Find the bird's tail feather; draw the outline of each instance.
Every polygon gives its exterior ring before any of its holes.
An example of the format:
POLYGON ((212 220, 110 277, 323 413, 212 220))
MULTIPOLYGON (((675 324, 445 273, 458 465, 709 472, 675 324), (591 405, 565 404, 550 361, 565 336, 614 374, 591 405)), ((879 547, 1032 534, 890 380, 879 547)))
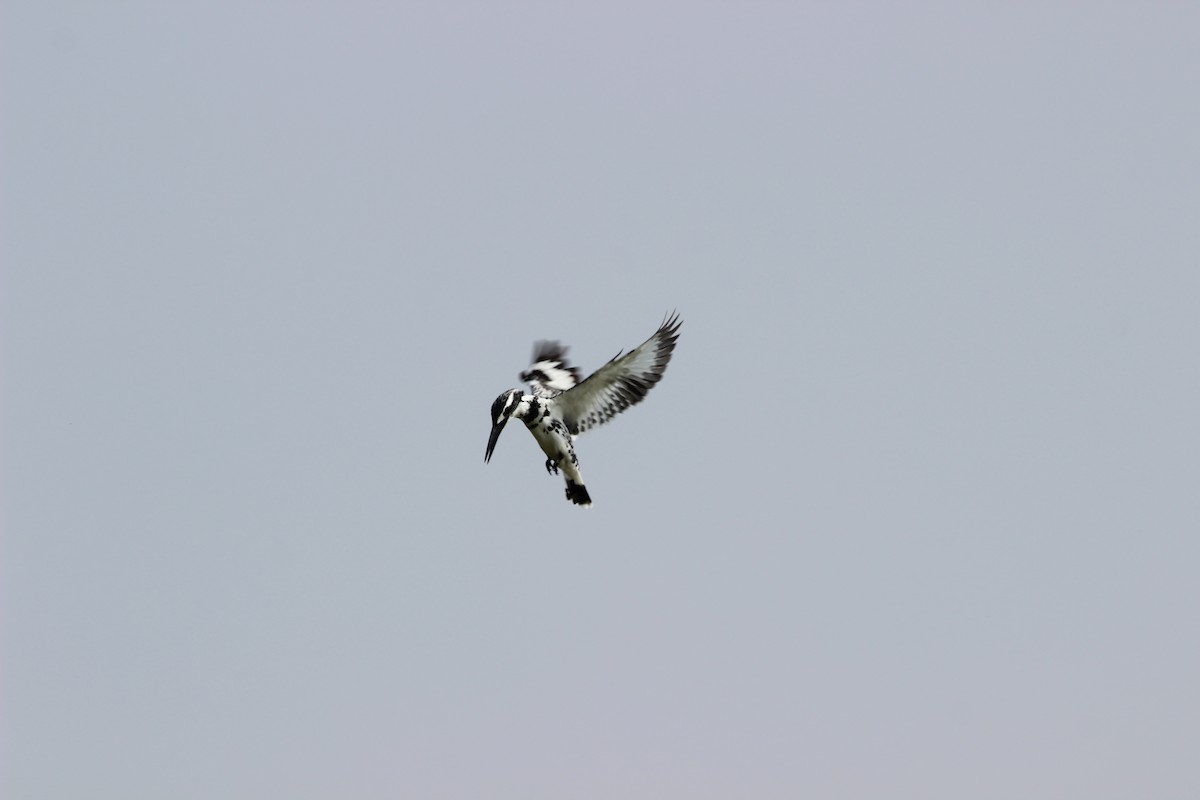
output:
POLYGON ((566 480, 566 497, 571 502, 584 507, 590 506, 592 502, 588 492, 584 484, 575 482, 568 478, 566 480))

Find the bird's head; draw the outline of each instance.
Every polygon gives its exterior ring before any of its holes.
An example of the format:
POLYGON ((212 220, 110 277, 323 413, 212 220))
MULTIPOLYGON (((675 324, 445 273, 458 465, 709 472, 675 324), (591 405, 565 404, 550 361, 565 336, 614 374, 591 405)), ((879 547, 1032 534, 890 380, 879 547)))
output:
POLYGON ((519 405, 522 394, 520 390, 510 389, 502 394, 494 401, 491 410, 492 427, 485 455, 485 463, 490 461, 495 446, 504 427, 519 405))

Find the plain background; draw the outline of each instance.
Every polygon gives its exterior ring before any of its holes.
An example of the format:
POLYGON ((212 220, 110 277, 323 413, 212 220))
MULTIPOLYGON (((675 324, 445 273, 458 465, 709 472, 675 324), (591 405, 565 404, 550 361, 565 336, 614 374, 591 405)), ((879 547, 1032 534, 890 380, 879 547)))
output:
POLYGON ((1200 367, 1200 11, 1191 3, 130 3, 6 2, 0 36, 0 233, 3 370, 3 791, 5 798, 1084 798, 1199 797, 1200 367), (510 429, 485 467, 489 404, 516 381, 535 338, 562 338, 585 371, 645 339, 672 308, 685 319, 675 360, 646 402, 577 442, 595 507, 572 508, 526 432, 510 429))

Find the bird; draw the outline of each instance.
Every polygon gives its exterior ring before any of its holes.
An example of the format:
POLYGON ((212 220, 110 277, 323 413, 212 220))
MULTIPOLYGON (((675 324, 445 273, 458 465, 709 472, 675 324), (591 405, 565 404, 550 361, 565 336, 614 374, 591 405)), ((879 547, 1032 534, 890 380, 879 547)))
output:
POLYGON ((545 465, 548 474, 563 473, 566 499, 580 507, 591 507, 592 500, 580 472, 578 459, 573 442, 579 434, 608 421, 624 410, 642 401, 651 388, 661 380, 674 351, 682 322, 677 312, 672 312, 646 341, 626 354, 623 350, 584 380, 580 381, 580 370, 568 363, 567 348, 557 341, 535 341, 531 365, 518 376, 531 387, 529 394, 515 388, 498 395, 491 408, 492 427, 485 454, 485 463, 489 463, 500 435, 509 421, 514 418, 523 421, 547 457, 545 465))

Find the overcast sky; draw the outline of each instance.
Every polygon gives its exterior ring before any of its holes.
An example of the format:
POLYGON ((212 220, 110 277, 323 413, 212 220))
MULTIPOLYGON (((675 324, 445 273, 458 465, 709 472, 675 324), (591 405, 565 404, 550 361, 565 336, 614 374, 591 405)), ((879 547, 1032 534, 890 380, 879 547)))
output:
POLYGON ((1200 796, 1200 544, 1200 10, 1192 3, 129 3, 7 2, 0 34, 0 318, 3 454, 1 792, 6 798, 229 800, 344 798, 1192 798, 1200 796), (673 362, 646 402, 576 442, 594 507, 570 506, 530 435, 514 425, 485 466, 489 406, 526 365, 533 339, 561 338, 585 372, 644 339, 676 307, 685 321, 673 362))

